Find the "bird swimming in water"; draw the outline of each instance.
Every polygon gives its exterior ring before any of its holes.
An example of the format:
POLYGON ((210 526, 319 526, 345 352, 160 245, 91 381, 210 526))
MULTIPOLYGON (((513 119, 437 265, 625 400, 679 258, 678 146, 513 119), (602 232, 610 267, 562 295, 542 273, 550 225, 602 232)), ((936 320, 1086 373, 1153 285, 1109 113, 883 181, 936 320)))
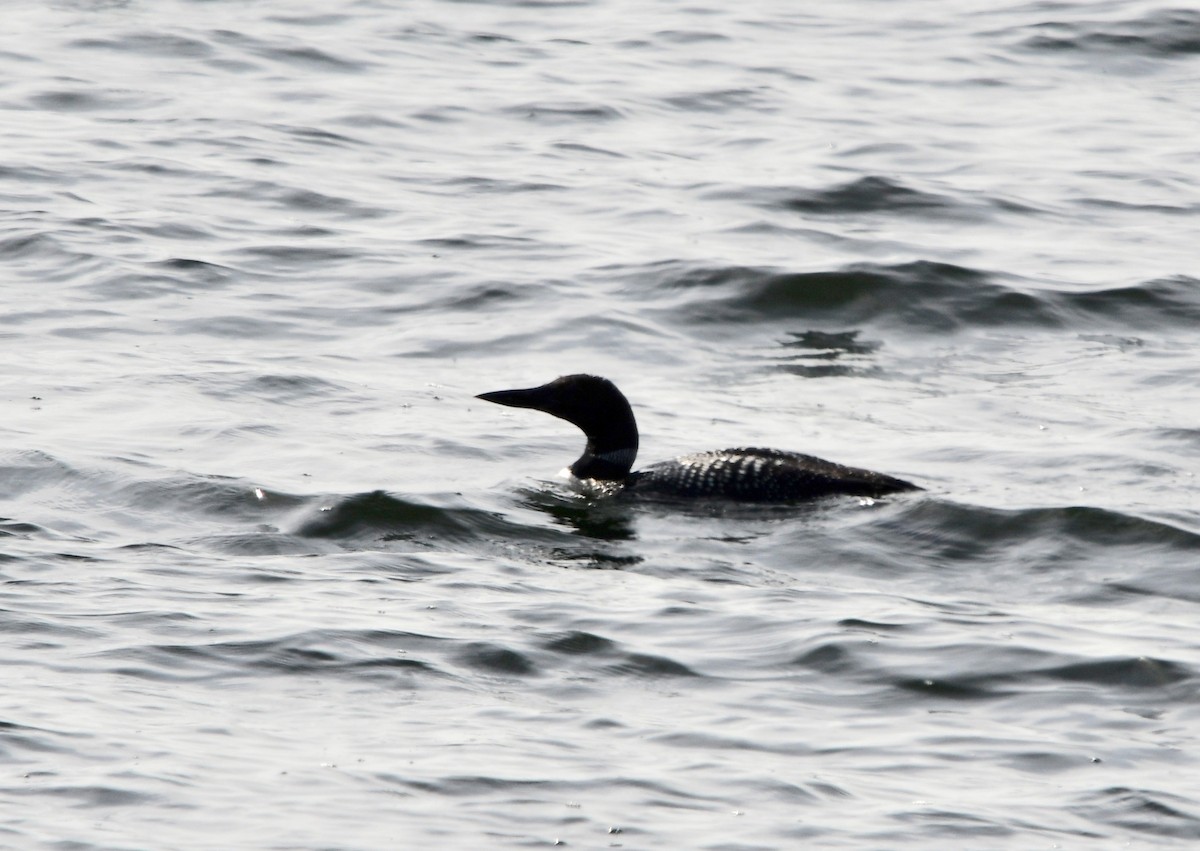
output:
POLYGON ((640 442, 635 419, 629 401, 611 381, 598 376, 577 374, 564 376, 539 387, 497 391, 477 395, 479 399, 511 407, 537 409, 570 422, 585 432, 587 443, 583 453, 568 469, 577 480, 593 480, 605 489, 663 497, 695 498, 703 497, 762 502, 788 502, 841 494, 870 497, 922 488, 903 480, 864 469, 849 467, 802 454, 765 448, 737 448, 688 454, 631 473, 640 442))

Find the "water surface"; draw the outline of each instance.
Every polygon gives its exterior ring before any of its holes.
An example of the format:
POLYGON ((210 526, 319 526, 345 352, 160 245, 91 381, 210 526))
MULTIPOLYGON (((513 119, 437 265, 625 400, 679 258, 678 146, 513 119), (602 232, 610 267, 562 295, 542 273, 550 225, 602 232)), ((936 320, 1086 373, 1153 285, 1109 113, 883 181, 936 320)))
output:
POLYGON ((644 849, 1184 847, 1200 837, 1197 605, 1200 570, 1197 212, 1200 13, 1151 3, 881 3, 624 6, 609 2, 67 3, 11 10, 0 54, 2 333, 8 360, 0 466, 0 627, 5 635, 0 846, 26 849, 619 847, 644 849), (537 384, 576 370, 607 375, 631 397, 642 428, 642 462, 720 446, 777 445, 917 481, 924 493, 783 507, 595 502, 576 496, 555 476, 583 446, 572 426, 537 413, 483 405, 475 393, 537 384))

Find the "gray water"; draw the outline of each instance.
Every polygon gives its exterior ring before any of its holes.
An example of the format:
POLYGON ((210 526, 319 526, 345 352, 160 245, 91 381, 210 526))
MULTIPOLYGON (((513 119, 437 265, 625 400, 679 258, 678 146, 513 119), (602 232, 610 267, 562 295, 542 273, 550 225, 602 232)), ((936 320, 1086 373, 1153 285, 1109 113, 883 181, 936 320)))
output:
POLYGON ((1195 235, 1200 218, 1200 11, 1141 2, 741 4, 71 1, 8 7, 0 47, 0 262, 4 361, 1 560, 0 847, 24 849, 692 848, 1189 848, 1200 836, 1200 500, 1200 282, 1195 235), (630 396, 642 429, 642 463, 720 446, 775 445, 917 481, 922 493, 787 506, 645 504, 580 497, 555 475, 582 449, 582 436, 562 420, 478 402, 474 395, 584 370, 612 378, 630 396))

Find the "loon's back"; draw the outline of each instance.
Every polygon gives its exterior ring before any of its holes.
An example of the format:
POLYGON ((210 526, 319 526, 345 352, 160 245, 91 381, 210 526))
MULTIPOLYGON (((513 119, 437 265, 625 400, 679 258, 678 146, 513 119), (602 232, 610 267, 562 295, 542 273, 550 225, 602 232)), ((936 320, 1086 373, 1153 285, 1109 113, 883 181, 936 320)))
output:
POLYGON ((920 490, 917 486, 903 480, 864 469, 849 467, 804 454, 765 448, 733 448, 691 454, 656 464, 631 474, 626 481, 626 490, 631 493, 684 498, 710 497, 749 501, 774 502, 817 498, 837 494, 873 497, 908 490, 920 490))

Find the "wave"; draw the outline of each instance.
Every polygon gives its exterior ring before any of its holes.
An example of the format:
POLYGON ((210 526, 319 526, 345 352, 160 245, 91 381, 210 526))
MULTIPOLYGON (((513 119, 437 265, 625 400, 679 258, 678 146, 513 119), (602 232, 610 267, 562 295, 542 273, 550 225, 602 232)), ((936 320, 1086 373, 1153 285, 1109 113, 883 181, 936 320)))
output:
POLYGON ((1095 289, 1059 288, 1023 281, 1016 276, 945 263, 920 260, 901 264, 853 263, 834 270, 796 273, 761 267, 713 267, 679 263, 656 264, 627 274, 652 280, 661 297, 678 303, 680 290, 689 295, 682 306, 674 303, 667 318, 676 317, 693 324, 793 319, 809 322, 831 322, 843 327, 874 327, 945 332, 1006 326, 1085 330, 1193 328, 1200 322, 1200 279, 1184 275, 1156 278, 1130 285, 1095 289))
POLYGON ((1168 59, 1200 53, 1200 9, 1158 9, 1139 18, 1117 21, 1049 21, 1022 28, 1017 32, 1035 30, 1034 34, 1022 39, 1021 46, 1025 49, 1044 52, 1069 52, 1135 55, 1168 59))
POLYGON ((1086 819, 1146 836, 1196 841, 1200 839, 1200 816, 1195 815, 1196 801, 1162 789, 1140 788, 1116 785, 1085 794, 1077 804, 1069 808, 1086 819))
POLYGON ((315 629, 266 639, 146 645, 111 649, 97 654, 117 674, 165 682, 219 679, 263 674, 343 676, 362 681, 383 681, 415 687, 414 675, 478 681, 474 675, 526 678, 540 676, 567 666, 576 676, 583 670, 598 678, 620 677, 668 680, 703 677, 680 661, 631 649, 593 634, 579 631, 550 634, 520 645, 502 642, 454 638, 401 630, 315 629))

